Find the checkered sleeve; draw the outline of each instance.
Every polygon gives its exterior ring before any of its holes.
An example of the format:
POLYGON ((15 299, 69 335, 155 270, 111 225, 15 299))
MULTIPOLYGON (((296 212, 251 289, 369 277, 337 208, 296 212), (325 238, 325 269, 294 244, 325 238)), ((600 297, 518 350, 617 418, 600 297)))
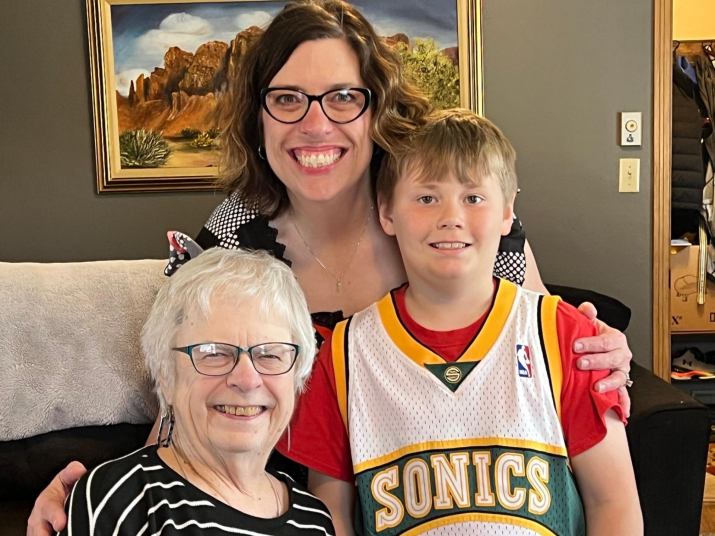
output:
POLYGON ((494 270, 494 276, 502 278, 512 282, 520 286, 524 284, 526 269, 526 260, 524 251, 524 247, 526 240, 526 235, 519 220, 515 215, 509 235, 501 238, 499 249, 495 263, 494 270))
POLYGON ((236 230, 241 226, 249 222, 259 215, 258 210, 254 207, 246 205, 240 196, 238 192, 234 192, 216 208, 203 228, 216 237, 219 247, 227 249, 237 249, 239 246, 236 230))

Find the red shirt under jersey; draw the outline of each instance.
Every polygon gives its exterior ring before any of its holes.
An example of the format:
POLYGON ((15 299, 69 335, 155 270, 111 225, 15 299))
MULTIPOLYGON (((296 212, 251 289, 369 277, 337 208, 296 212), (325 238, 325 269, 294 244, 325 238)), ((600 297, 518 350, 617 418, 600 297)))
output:
MULTIPOLYGON (((283 455, 314 470, 340 480, 354 482, 349 439, 338 407, 330 338, 323 343, 306 391, 300 399, 290 426, 291 446, 289 451, 286 435, 281 440, 276 447, 283 455)), ((596 335, 596 329, 587 318, 570 305, 559 301, 556 318, 563 372, 562 403, 562 425, 569 456, 574 457, 599 443, 606 436, 605 413, 612 408, 623 418, 616 391, 598 393, 593 390, 594 383, 608 375, 609 371, 580 371, 575 364, 578 355, 573 352, 574 341, 579 338, 596 335)), ((448 362, 456 361, 469 344, 473 341, 489 312, 468 327, 449 331, 435 331, 427 329, 416 323, 408 313, 405 304, 406 285, 394 293, 397 312, 408 331, 419 341, 448 362)))

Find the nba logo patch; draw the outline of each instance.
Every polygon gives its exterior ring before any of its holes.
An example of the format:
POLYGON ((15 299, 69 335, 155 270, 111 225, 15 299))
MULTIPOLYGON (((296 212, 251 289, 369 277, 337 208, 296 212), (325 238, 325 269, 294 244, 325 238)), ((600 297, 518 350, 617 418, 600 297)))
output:
POLYGON ((526 345, 522 345, 516 344, 516 353, 518 369, 518 373, 519 377, 528 378, 532 378, 532 368, 530 352, 530 348, 526 345))

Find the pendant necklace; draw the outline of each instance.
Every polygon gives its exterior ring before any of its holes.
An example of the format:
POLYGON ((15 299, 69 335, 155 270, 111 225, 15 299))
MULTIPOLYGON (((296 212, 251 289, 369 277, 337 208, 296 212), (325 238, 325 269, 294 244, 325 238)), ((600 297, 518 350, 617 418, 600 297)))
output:
POLYGON ((292 222, 303 244, 320 266, 326 272, 336 281, 337 287, 337 291, 339 292, 341 288, 343 278, 348 270, 355 255, 363 238, 368 225, 370 221, 374 206, 371 206, 367 219, 355 247, 346 264, 342 272, 337 276, 331 272, 312 250, 303 237, 295 222, 292 222))

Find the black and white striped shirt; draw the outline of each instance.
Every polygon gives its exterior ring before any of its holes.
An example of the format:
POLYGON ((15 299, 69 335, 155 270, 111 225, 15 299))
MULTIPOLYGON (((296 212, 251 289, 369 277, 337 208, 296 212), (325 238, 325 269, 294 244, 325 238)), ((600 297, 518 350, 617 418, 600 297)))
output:
POLYGON ((255 536, 273 535, 318 536, 333 536, 335 532, 330 515, 322 502, 283 473, 271 473, 287 485, 290 506, 286 513, 274 519, 262 519, 241 512, 217 500, 194 486, 164 463, 157 453, 158 446, 148 446, 124 457, 101 465, 87 474, 78 482, 66 504, 68 523, 61 536, 184 536, 194 534, 209 536, 226 536, 232 534, 255 536))

